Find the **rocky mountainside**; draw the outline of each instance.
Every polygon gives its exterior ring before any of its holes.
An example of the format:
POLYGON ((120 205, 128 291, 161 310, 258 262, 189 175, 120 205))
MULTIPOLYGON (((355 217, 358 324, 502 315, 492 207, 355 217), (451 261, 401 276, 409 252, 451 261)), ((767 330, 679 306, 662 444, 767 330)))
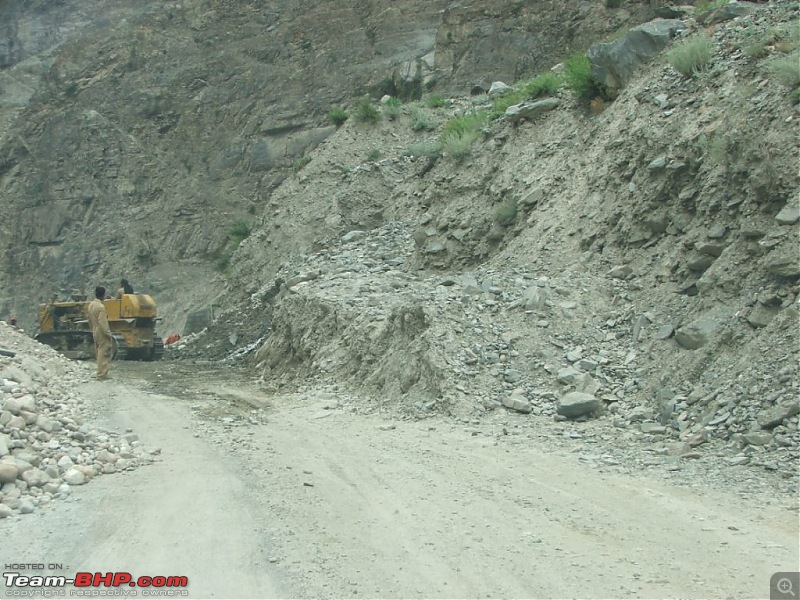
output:
POLYGON ((428 88, 464 92, 500 78, 512 79, 547 68, 568 54, 619 29, 652 17, 652 7, 638 2, 613 10, 588 0, 569 4, 550 1, 495 3, 477 0, 463 3, 377 0, 369 2, 248 2, 189 0, 183 2, 97 3, 3 2, 3 44, 0 48, 0 170, 2 241, 0 268, 0 314, 16 313, 27 326, 33 324, 30 303, 101 280, 112 286, 122 275, 159 297, 169 329, 181 329, 188 311, 207 304, 225 288, 220 275, 232 250, 231 228, 242 230, 270 211, 271 195, 315 146, 335 131, 325 116, 333 105, 346 105, 364 93, 417 97, 428 88))
MULTIPOLYGON (((322 386, 359 391, 364 411, 385 410, 413 419, 440 412, 475 423, 513 410, 528 427, 541 417, 563 421, 567 435, 585 425, 601 435, 689 459, 723 456, 733 466, 750 465, 797 481, 799 388, 797 335, 800 287, 797 110, 789 96, 795 84, 775 75, 778 61, 796 56, 798 2, 786 0, 703 11, 635 2, 576 2, 567 11, 556 2, 464 3, 406 3, 402 10, 387 0, 369 5, 319 2, 311 12, 290 3, 187 2, 152 5, 141 15, 60 48, 35 94, 4 114, 15 120, 0 140, 3 246, 0 308, 32 314, 28 302, 42 292, 126 276, 157 295, 169 329, 180 329, 191 309, 207 307, 211 325, 170 354, 175 358, 244 361, 274 390, 322 386), (483 122, 468 153, 448 150, 441 132, 465 114, 495 110, 503 92, 485 93, 490 82, 547 72, 566 56, 598 39, 630 41, 625 30, 656 12, 677 20, 669 35, 703 35, 710 52, 704 68, 690 77, 677 72, 659 46, 648 48, 649 62, 633 69, 629 54, 612 54, 624 82, 614 92, 583 97, 562 84, 542 105, 483 122), (331 105, 348 106, 352 117, 337 129, 325 116, 331 105), (363 93, 405 98, 381 104, 358 104, 363 93)), ((3 73, 15 77, 26 69, 24 60, 3 73)))
POLYGON ((269 388, 304 388, 322 385, 360 390, 375 399, 364 411, 385 410, 416 419, 435 411, 478 422, 506 410, 562 420, 599 418, 622 440, 688 458, 722 455, 734 466, 749 464, 795 478, 799 444, 798 305, 800 262, 798 233, 797 110, 768 67, 781 53, 773 48, 755 52, 754 43, 797 21, 796 2, 755 7, 746 15, 709 25, 684 18, 685 28, 707 34, 713 49, 708 68, 694 78, 682 77, 660 54, 594 116, 563 87, 552 111, 522 123, 503 118, 486 126, 469 157, 427 156, 422 148, 437 136, 413 127, 421 109, 439 123, 492 102, 488 97, 459 98, 439 109, 407 104, 398 117, 373 124, 348 122, 313 153, 311 162, 276 190, 261 224, 235 253, 226 311, 206 333, 186 343, 178 355, 235 360, 247 355, 269 388))

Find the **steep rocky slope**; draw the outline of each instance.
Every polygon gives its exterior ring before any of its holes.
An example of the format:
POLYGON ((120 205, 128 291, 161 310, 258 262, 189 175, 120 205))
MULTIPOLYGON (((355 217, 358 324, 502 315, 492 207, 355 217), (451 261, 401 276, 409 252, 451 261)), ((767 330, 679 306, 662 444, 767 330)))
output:
MULTIPOLYGON (((558 109, 527 123, 494 122, 465 161, 409 157, 408 147, 435 136, 413 131, 414 108, 374 126, 349 122, 316 150, 310 163, 275 192, 262 225, 235 254, 227 311, 208 332, 180 351, 187 356, 249 356, 268 387, 345 386, 371 393, 375 401, 364 410, 387 410, 415 418, 439 410, 471 421, 506 409, 560 419, 601 415, 600 422, 632 432, 633 438, 692 459, 704 447, 728 457, 732 465, 753 464, 795 478, 798 443, 798 275, 798 110, 788 101, 786 89, 767 74, 772 56, 751 57, 746 45, 773 29, 797 23, 797 4, 789 2, 762 6, 746 17, 703 28, 690 18, 687 27, 705 31, 713 41, 711 68, 692 80, 681 77, 661 57, 642 71, 600 115, 592 116, 563 88, 558 109)), ((439 122, 488 101, 479 97, 432 111, 439 122)))
POLYGON ((3 2, 0 84, 0 178, 2 243, 0 265, 0 314, 16 313, 25 325, 32 326, 31 298, 42 300, 55 292, 89 288, 96 280, 112 285, 121 275, 160 298, 167 329, 181 329, 189 309, 209 304, 224 289, 224 279, 218 276, 235 244, 228 232, 235 226, 250 225, 268 210, 272 193, 316 145, 334 132, 325 116, 333 105, 347 104, 364 93, 418 95, 427 87, 467 92, 471 85, 535 72, 594 40, 652 15, 650 5, 631 1, 626 8, 611 9, 587 0, 568 4, 543 0, 497 4, 479 0, 454 5, 443 0, 396 3, 389 0, 365 2, 248 2, 189 0, 182 2, 101 3, 3 2))
POLYGON ((680 11, 688 31, 708 34, 714 50, 709 68, 694 78, 682 78, 661 55, 640 70, 612 103, 596 100, 592 115, 569 90, 561 87, 557 108, 532 120, 490 123, 464 161, 410 148, 436 141, 446 120, 490 103, 486 94, 469 96, 499 72, 510 78, 550 67, 572 49, 560 47, 540 56, 541 38, 523 33, 552 21, 553 39, 567 45, 591 37, 588 16, 596 17, 598 38, 644 14, 576 2, 573 29, 532 11, 559 8, 555 3, 508 2, 508 11, 493 11, 485 2, 398 8, 374 2, 368 11, 320 2, 312 14, 283 2, 272 12, 261 4, 185 2, 168 8, 156 5, 131 23, 82 40, 58 53, 39 92, 1 140, 0 188, 5 196, 1 309, 21 311, 32 295, 124 273, 158 296, 170 329, 181 328, 187 309, 216 303, 216 322, 185 343, 172 356, 245 361, 270 389, 319 386, 359 390, 365 410, 420 418, 434 411, 480 422, 506 411, 585 423, 693 459, 704 450, 795 478, 798 444, 798 110, 768 71, 781 49, 769 43, 757 54, 748 49, 773 31, 796 29, 798 5, 792 0, 754 6, 749 14, 727 21, 699 21, 680 11), (460 89, 443 107, 431 108, 425 101, 402 106, 398 118, 358 124, 353 118, 337 130, 324 119, 328 107, 366 91, 402 90, 418 76, 436 89, 460 89), (240 220, 253 231, 236 249, 229 232, 240 220), (433 129, 414 127, 422 113, 433 129), (213 265, 231 261, 225 277, 213 265))

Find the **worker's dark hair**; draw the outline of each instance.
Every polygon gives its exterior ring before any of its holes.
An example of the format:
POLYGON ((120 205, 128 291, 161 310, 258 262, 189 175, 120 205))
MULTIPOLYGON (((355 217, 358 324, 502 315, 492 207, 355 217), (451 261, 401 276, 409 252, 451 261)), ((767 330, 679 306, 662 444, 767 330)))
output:
POLYGON ((104 299, 106 294, 106 290, 105 287, 101 286, 97 286, 95 289, 95 297, 98 299, 104 299))

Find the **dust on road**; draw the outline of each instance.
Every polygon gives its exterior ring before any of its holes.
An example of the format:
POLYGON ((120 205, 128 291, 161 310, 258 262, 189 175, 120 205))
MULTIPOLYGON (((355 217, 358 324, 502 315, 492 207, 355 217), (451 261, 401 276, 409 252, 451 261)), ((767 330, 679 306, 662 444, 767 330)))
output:
POLYGON ((114 382, 86 384, 82 391, 103 425, 116 430, 133 429, 145 445, 161 447, 160 462, 128 472, 99 478, 75 490, 72 500, 3 523, 5 562, 62 562, 66 571, 127 571, 135 575, 186 575, 190 598, 345 597, 766 597, 772 573, 798 569, 797 510, 726 490, 672 486, 650 473, 628 474, 588 466, 575 454, 535 438, 478 436, 453 420, 396 421, 355 414, 334 394, 320 392, 268 397, 238 372, 164 362, 159 365, 115 365, 114 382))

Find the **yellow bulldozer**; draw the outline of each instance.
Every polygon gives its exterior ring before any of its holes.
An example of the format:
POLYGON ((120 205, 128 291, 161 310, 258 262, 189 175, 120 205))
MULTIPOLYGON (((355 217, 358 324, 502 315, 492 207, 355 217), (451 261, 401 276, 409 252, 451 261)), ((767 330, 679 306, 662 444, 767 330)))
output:
MULTIPOLYGON (((115 345, 115 360, 160 360, 164 351, 163 341, 156 333, 155 328, 158 320, 156 303, 151 296, 144 294, 124 294, 121 298, 103 300, 115 345)), ((66 356, 75 359, 89 359, 95 357, 94 343, 86 309, 89 303, 86 295, 76 293, 68 300, 53 300, 38 306, 38 329, 34 339, 52 347, 66 356)))

